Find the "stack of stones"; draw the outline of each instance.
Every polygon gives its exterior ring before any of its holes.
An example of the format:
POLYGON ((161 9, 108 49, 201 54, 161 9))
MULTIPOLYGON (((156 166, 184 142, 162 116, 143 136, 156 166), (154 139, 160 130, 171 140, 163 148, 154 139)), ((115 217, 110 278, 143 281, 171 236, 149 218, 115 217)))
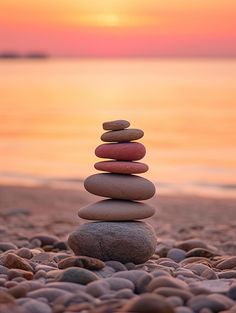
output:
POLYGON ((95 221, 83 224, 75 231, 70 235, 68 241, 69 245, 76 255, 81 255, 88 256, 100 259, 104 261, 115 260, 124 263, 131 262, 137 264, 144 263, 154 254, 156 246, 156 239, 155 232, 149 224, 137 220, 144 219, 152 216, 155 212, 154 208, 146 204, 137 201, 150 199, 155 193, 155 187, 153 183, 142 177, 135 175, 146 172, 149 168, 146 164, 138 162, 133 162, 142 159, 147 152, 143 144, 134 141, 142 138, 144 134, 142 130, 129 128, 130 122, 123 120, 117 120, 103 123, 103 129, 107 131, 101 136, 101 140, 107 143, 98 146, 95 151, 97 157, 111 160, 102 161, 95 164, 95 168, 100 171, 109 172, 107 173, 101 173, 89 176, 84 183, 85 189, 92 194, 103 197, 110 198, 92 204, 80 209, 78 215, 82 218, 95 221))

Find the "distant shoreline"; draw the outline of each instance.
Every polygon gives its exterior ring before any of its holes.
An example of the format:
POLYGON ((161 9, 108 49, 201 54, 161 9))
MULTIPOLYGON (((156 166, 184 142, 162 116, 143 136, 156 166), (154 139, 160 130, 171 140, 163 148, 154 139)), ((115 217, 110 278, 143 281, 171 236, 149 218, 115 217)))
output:
POLYGON ((30 59, 30 60, 35 59, 48 59, 50 56, 48 54, 39 52, 35 52, 24 54, 19 54, 16 52, 3 52, 1 53, 0 54, 0 59, 7 60, 30 59))
POLYGON ((236 56, 206 56, 202 55, 190 56, 172 56, 168 55, 152 56, 83 56, 85 55, 77 56, 58 56, 50 55, 46 53, 31 53, 27 54, 9 53, 0 53, 0 61, 5 60, 49 60, 47 59, 54 60, 130 60, 128 61, 137 60, 174 60, 205 60, 209 61, 222 60, 227 60, 231 61, 236 59, 236 56))
MULTIPOLYGON (((169 195, 179 195, 183 196, 192 195, 206 197, 229 198, 236 199, 235 189, 236 191, 236 184, 231 184, 211 183, 197 182, 175 183, 167 182, 153 181, 156 186, 158 194, 169 195)), ((42 187, 56 189, 84 190, 83 184, 83 180, 84 180, 82 176, 74 177, 52 177, 32 175, 20 173, 5 173, 1 172, 0 175, 0 186, 6 185, 7 186, 17 186, 21 187, 25 186, 32 187, 42 187)))

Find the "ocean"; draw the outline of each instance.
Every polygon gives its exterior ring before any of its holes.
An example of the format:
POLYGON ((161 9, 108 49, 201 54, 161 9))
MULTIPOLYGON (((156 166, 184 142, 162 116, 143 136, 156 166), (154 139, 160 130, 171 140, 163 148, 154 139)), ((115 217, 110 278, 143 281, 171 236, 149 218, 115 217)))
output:
POLYGON ((102 122, 115 119, 128 119, 131 123, 131 127, 144 129, 145 135, 140 141, 146 146, 147 154, 143 161, 149 165, 149 171, 143 175, 155 182, 160 192, 213 194, 227 196, 235 195, 236 187, 236 60, 232 59, 94 59, 49 59, 47 60, 24 60, 0 61, 0 182, 14 184, 59 184, 76 187, 88 175, 96 172, 92 164, 98 160, 94 154, 94 150, 101 142, 102 122))

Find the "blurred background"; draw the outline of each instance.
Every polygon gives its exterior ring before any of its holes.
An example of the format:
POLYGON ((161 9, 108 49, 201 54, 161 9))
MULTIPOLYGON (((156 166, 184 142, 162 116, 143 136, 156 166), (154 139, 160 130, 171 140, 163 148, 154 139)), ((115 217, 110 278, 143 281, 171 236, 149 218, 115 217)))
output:
POLYGON ((236 131, 236 2, 232 0, 207 0, 203 1, 187 0, 168 0, 164 1, 150 0, 96 0, 43 0, 39 1, 23 0, 0 0, 0 183, 5 184, 41 184, 71 186, 77 187, 86 176, 95 172, 93 164, 96 160, 93 150, 101 143, 102 121, 117 119, 129 119, 132 127, 144 129, 145 136, 142 140, 148 150, 144 161, 150 165, 150 171, 144 175, 154 181, 161 192, 196 193, 235 196, 236 180, 236 149, 235 145, 236 131))

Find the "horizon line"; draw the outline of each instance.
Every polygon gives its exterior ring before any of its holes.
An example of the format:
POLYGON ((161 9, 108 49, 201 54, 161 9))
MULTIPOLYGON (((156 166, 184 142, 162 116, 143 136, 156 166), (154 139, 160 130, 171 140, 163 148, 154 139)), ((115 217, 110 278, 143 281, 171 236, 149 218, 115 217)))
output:
POLYGON ((236 58, 236 54, 234 55, 204 55, 200 54, 192 55, 156 55, 53 55, 42 52, 37 55, 31 55, 31 53, 19 54, 17 52, 12 54, 7 55, 5 52, 3 53, 0 52, 0 60, 8 60, 31 59, 45 59, 43 60, 52 59, 159 59, 157 58, 164 59, 234 59, 236 58))

